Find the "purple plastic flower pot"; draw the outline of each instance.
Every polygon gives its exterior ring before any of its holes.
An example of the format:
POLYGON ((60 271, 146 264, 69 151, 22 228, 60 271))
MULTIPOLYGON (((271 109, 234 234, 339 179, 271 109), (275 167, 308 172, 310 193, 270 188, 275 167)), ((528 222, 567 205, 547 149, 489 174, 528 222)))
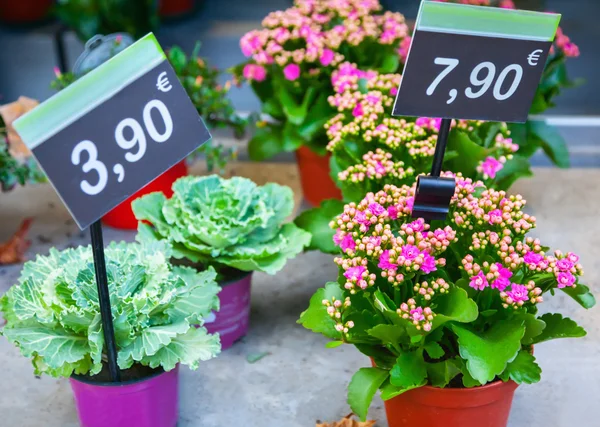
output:
POLYGON ((218 295, 220 302, 220 311, 211 313, 205 320, 205 326, 210 333, 219 333, 223 350, 232 346, 234 342, 246 335, 249 326, 251 291, 251 285, 252 271, 232 280, 219 283, 222 288, 218 295))
POLYGON ((70 379, 81 427, 175 427, 178 420, 178 366, 169 372, 159 371, 154 375, 137 380, 115 383, 96 383, 86 380, 90 377, 75 376, 70 379))

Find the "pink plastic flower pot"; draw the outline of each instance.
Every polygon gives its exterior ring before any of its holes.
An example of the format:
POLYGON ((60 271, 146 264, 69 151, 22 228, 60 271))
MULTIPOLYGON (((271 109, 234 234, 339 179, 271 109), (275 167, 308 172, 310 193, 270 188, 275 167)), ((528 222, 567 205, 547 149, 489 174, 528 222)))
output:
POLYGON ((178 420, 178 366, 169 372, 159 371, 154 375, 137 380, 115 383, 96 383, 88 381, 89 377, 81 376, 74 376, 70 379, 81 427, 175 427, 178 420))
POLYGON ((211 314, 205 321, 204 325, 210 333, 220 333, 222 349, 224 350, 232 346, 234 342, 246 335, 248 330, 250 313, 251 287, 252 271, 232 280, 219 283, 222 288, 218 295, 220 302, 220 310, 211 314))

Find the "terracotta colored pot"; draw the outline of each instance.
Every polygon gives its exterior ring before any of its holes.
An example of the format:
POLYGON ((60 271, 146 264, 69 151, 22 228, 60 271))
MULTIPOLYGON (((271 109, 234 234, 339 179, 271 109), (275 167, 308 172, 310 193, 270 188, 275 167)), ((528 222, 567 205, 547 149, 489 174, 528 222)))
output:
POLYGON ((456 389, 448 388, 444 389, 426 386, 411 390, 384 402, 388 421, 390 427, 418 426, 437 427, 506 427, 510 411, 514 393, 518 385, 512 381, 505 382, 499 381, 484 386, 464 389, 456 389))
POLYGON ((161 17, 171 18, 174 17, 180 17, 194 10, 195 2, 194 0, 159 0, 159 13, 161 17))
POLYGON ((329 161, 331 156, 329 153, 325 156, 320 156, 313 152, 305 146, 301 146, 296 152, 297 161, 304 198, 313 206, 317 206, 323 201, 329 199, 336 199, 341 200, 342 196, 341 192, 336 186, 330 175, 330 170, 329 161))
POLYGON ((16 24, 25 24, 34 23, 42 20, 47 17, 54 2, 53 0, 26 0, 10 1, 9 0, 0 2, 0 20, 7 23, 16 24))
POLYGON ((173 183, 179 178, 188 175, 187 166, 184 160, 171 168, 141 189, 139 190, 130 197, 107 213, 102 219, 103 223, 114 228, 134 230, 137 229, 138 222, 134 215, 130 204, 136 199, 146 194, 159 191, 164 193, 167 197, 171 197, 173 193, 172 188, 173 183))

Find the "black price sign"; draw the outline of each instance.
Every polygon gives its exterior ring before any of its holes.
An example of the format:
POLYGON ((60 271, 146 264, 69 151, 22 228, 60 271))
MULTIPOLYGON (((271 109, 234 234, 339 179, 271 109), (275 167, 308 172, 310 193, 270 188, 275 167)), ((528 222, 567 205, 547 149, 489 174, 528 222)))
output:
POLYGON ((544 68, 560 17, 560 15, 433 2, 422 2, 409 55, 393 111, 393 115, 451 118, 516 122, 525 122, 544 68))
POLYGON ((16 123, 15 127, 29 147, 82 230, 210 139, 210 134, 178 79, 153 35, 148 35, 103 65, 96 69, 50 99, 16 123), (46 133, 41 126, 48 126, 46 133))

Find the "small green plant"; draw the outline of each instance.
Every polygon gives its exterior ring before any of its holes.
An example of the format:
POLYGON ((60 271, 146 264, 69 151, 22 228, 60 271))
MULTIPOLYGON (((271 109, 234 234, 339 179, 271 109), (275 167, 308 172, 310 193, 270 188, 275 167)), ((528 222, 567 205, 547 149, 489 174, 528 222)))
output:
MULTIPOLYGON (((170 371, 180 362, 196 370, 199 362, 215 357, 220 351, 219 336, 208 334, 205 328, 192 326, 204 323, 202 318, 220 307, 217 294, 220 289, 215 282, 216 272, 211 268, 201 272, 185 267, 174 267, 169 264, 169 249, 165 244, 156 243, 144 246, 138 244, 112 243, 105 250, 108 282, 118 356, 118 364, 121 369, 127 369, 137 364, 170 371)), ((67 377, 74 373, 93 375, 99 373, 106 358, 92 253, 90 246, 60 251, 53 248, 47 256, 38 256, 35 261, 26 262, 18 282, 0 300, 0 307, 7 322, 1 333, 20 349, 21 353, 32 360, 36 375, 47 374, 56 377, 67 377)))
POLYGON ((526 235, 536 226, 535 218, 523 212, 525 202, 520 195, 510 196, 503 191, 487 189, 483 183, 459 177, 447 219, 429 224, 422 219, 411 219, 416 186, 386 185, 376 193, 368 193, 357 203, 351 203, 330 223, 335 232, 334 243, 344 253, 334 260, 339 267, 337 281, 328 283, 314 294, 298 323, 333 340, 327 347, 351 344, 374 361, 375 367, 359 369, 349 384, 348 401, 353 411, 364 420, 373 397, 379 388, 384 401, 424 385, 436 387, 475 387, 495 381, 513 380, 517 383, 534 383, 540 381, 541 369, 533 355, 533 346, 552 339, 584 336, 587 332, 572 320, 557 313, 540 314, 537 309, 547 296, 562 291, 587 309, 596 303, 588 287, 581 283, 582 267, 575 253, 550 252, 540 240, 526 235))
POLYGON ((290 188, 272 183, 260 187, 249 179, 238 177, 226 179, 214 175, 205 177, 183 177, 173 184, 174 195, 169 200, 161 193, 152 193, 132 202, 133 212, 140 221, 138 239, 144 242, 165 241, 171 246, 175 258, 215 267, 218 272, 226 274, 227 267, 244 271, 260 271, 273 274, 282 269, 288 259, 298 255, 310 241, 310 234, 290 223, 283 223, 293 210, 293 194, 290 188))

